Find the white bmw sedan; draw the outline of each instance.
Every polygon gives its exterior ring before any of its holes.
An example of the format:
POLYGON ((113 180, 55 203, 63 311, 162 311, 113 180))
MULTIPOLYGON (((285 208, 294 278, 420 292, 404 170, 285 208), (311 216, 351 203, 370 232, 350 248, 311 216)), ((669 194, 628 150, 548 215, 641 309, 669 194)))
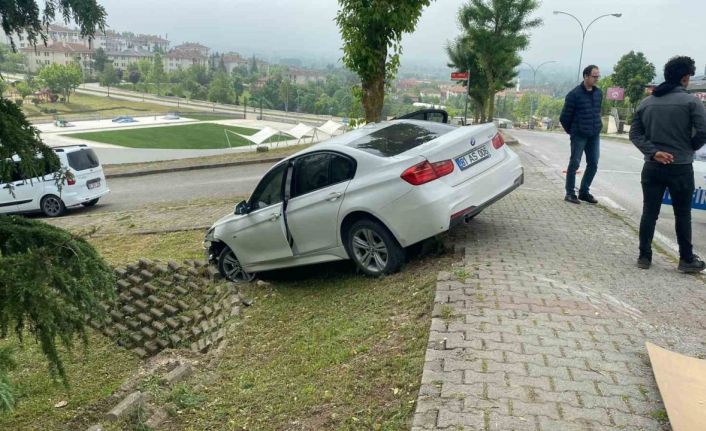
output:
POLYGON ((492 123, 458 128, 446 124, 415 120, 394 120, 369 125, 312 146, 278 163, 263 177, 248 200, 237 204, 234 213, 221 218, 207 232, 204 243, 210 261, 215 262, 222 276, 234 281, 250 280, 254 272, 346 259, 352 259, 361 271, 367 275, 378 276, 399 270, 405 259, 405 248, 447 230, 455 223, 469 219, 523 183, 523 169, 517 155, 505 145, 502 137, 492 123))

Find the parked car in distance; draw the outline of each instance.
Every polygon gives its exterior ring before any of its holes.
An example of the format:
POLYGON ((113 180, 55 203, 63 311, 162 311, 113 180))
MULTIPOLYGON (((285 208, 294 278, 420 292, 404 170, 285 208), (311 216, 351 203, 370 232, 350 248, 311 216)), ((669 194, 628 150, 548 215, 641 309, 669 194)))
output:
POLYGON ((368 125, 305 149, 278 163, 265 174, 248 200, 238 203, 233 214, 227 215, 215 223, 207 232, 204 243, 210 261, 215 263, 223 276, 234 281, 250 280, 254 272, 351 258, 364 274, 375 276, 396 272, 405 261, 405 248, 446 231, 454 224, 469 219, 522 184, 525 177, 518 157, 506 144, 493 123, 459 128, 435 122, 414 120, 392 120, 368 125))
POLYGON ((60 161, 61 167, 67 171, 67 178, 60 190, 55 180, 55 172, 46 172, 42 175, 34 178, 24 179, 20 176, 18 166, 20 161, 16 156, 12 159, 15 164, 12 181, 5 183, 0 183, 0 213, 9 213, 41 211, 46 217, 56 217, 62 215, 67 207, 81 205, 88 207, 95 205, 101 197, 106 195, 109 191, 102 167, 95 152, 85 144, 53 148, 60 161))

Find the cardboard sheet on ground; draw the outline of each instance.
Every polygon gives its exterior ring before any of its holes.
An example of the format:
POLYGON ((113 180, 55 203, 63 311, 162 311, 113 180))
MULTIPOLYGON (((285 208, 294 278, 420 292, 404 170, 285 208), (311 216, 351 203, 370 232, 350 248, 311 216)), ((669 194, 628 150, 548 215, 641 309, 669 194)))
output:
POLYGON ((674 431, 703 431, 706 426, 706 361, 675 353, 648 342, 646 346, 650 359, 653 371, 669 417, 670 422, 674 431))

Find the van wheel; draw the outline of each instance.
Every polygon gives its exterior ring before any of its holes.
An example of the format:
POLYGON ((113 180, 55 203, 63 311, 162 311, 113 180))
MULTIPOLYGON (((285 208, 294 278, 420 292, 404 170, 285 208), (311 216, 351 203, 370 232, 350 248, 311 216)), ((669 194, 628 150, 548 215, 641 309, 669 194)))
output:
POLYGON ((364 219, 353 224, 350 229, 347 240, 347 248, 352 259, 362 272, 371 276, 379 276, 396 272, 400 269, 405 259, 405 251, 399 244, 387 228, 375 221, 364 219))
POLYGON ((99 200, 99 198, 96 198, 89 201, 81 203, 84 207, 91 207, 95 205, 99 200))
POLYGON ((62 200, 58 197, 54 195, 47 195, 42 198, 40 204, 40 208, 44 215, 48 217, 57 217, 62 215, 65 210, 65 206, 62 200))
POLYGON ((231 249, 226 246, 220 253, 217 260, 217 267, 221 275, 228 280, 235 282, 249 282, 254 278, 254 274, 248 273, 243 270, 239 261, 231 249))

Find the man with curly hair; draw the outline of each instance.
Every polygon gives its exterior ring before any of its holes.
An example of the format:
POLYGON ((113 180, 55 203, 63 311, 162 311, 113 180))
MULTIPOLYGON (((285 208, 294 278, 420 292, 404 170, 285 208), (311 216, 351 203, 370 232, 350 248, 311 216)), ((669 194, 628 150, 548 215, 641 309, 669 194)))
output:
POLYGON ((670 59, 664 66, 664 82, 654 89, 653 94, 642 101, 634 114, 630 132, 630 140, 644 155, 645 162, 641 174, 641 181, 643 192, 643 207, 639 235, 639 255, 636 266, 647 270, 651 264, 652 252, 651 245, 664 193, 667 188, 671 197, 675 219, 675 227, 680 256, 678 270, 687 273, 696 273, 706 269, 706 263, 693 253, 691 223, 691 210, 692 196, 695 188, 693 167, 694 153, 706 143, 706 110, 701 101, 686 91, 691 76, 695 75, 695 61, 689 57, 677 56, 670 59))

